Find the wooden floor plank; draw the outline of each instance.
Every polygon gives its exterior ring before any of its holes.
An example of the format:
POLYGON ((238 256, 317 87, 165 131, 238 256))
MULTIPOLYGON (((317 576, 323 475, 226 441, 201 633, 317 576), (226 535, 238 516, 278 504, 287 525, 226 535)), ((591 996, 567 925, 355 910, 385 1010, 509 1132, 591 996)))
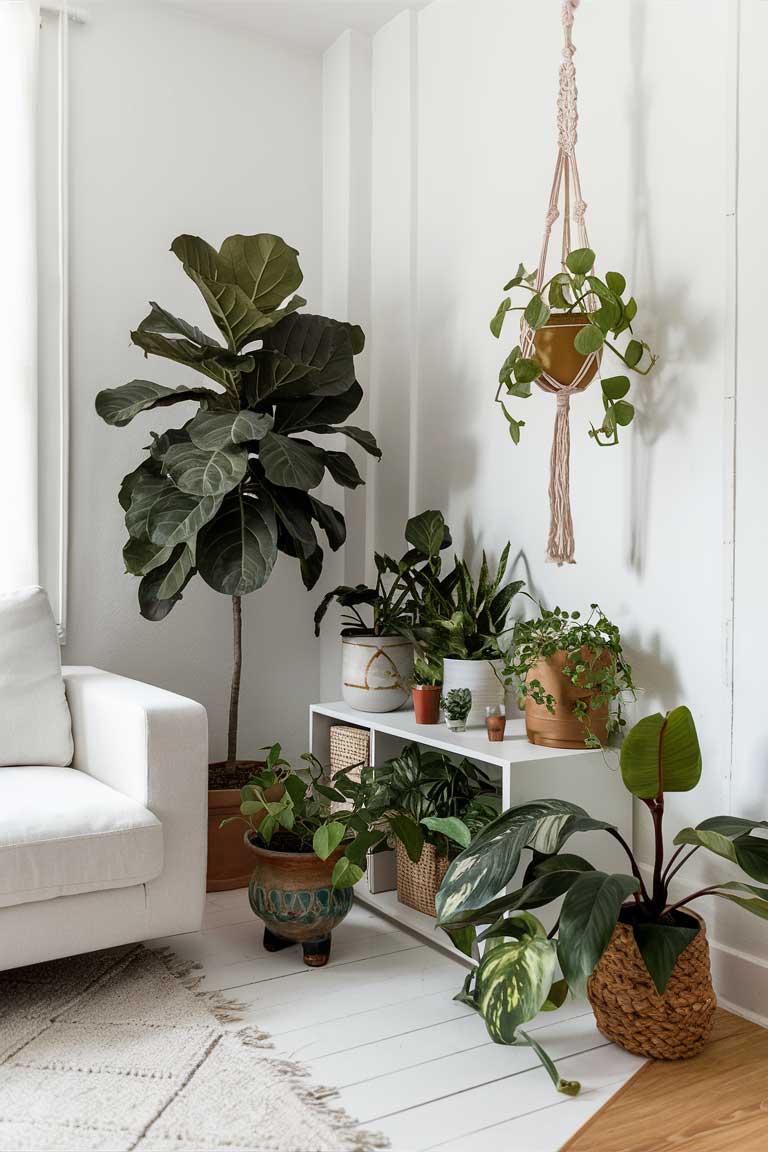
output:
POLYGON ((685 1061, 647 1063, 563 1148, 563 1152, 722 1152, 764 1152, 768 1147, 768 1030, 719 1009, 712 1040, 700 1055, 685 1061))

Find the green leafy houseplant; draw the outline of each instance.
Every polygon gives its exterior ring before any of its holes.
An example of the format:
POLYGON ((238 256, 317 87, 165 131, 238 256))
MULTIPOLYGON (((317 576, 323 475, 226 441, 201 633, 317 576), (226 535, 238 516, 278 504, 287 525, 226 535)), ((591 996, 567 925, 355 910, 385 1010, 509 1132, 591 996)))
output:
POLYGON ((466 688, 455 688, 450 690, 441 699, 440 704, 445 713, 447 722, 464 725, 471 709, 472 703, 472 695, 470 690, 466 688))
MULTIPOLYGON (((504 287, 505 292, 516 290, 529 293, 529 299, 523 304, 513 305, 511 296, 504 297, 490 323, 492 334, 499 339, 508 312, 520 311, 534 333, 545 327, 553 314, 583 316, 588 322, 575 334, 573 346, 582 357, 609 348, 627 369, 646 376, 657 361, 646 342, 634 336, 632 326, 638 308, 633 296, 626 297, 626 279, 620 272, 608 272, 603 280, 594 274, 595 254, 591 249, 581 248, 570 252, 562 269, 536 290, 536 273, 529 273, 521 263, 515 276, 504 287), (614 342, 626 332, 632 337, 622 349, 614 342)), ((525 357, 519 343, 508 354, 499 372, 499 383, 495 398, 502 408, 513 442, 518 444, 524 421, 513 418, 501 396, 504 389, 507 397, 525 399, 531 396, 531 384, 540 377, 544 366, 534 357, 525 357)), ((626 398, 631 386, 628 376, 621 375, 602 379, 601 383, 604 414, 599 428, 592 425, 589 435, 601 446, 618 444, 618 429, 631 423, 635 413, 634 407, 626 398)))
POLYGON ((325 595, 315 613, 315 635, 319 637, 322 621, 334 599, 346 612, 342 617, 342 636, 374 636, 409 635, 417 608, 419 579, 438 579, 441 566, 440 552, 452 544, 450 531, 439 511, 427 510, 407 521, 404 536, 410 547, 398 561, 379 553, 374 556, 377 574, 375 585, 337 586, 325 595), (364 607, 371 609, 368 621, 359 610, 364 607))
POLYGON ((595 715, 606 716, 604 724, 608 737, 625 726, 622 704, 627 696, 634 698, 635 690, 631 668, 624 656, 619 628, 608 620, 597 604, 592 604, 589 615, 583 620, 579 611, 570 612, 556 607, 551 611, 540 606, 540 615, 531 621, 520 621, 515 625, 514 639, 505 668, 506 682, 515 684, 521 709, 528 698, 555 716, 557 700, 540 678, 544 674, 551 685, 560 677, 577 689, 570 710, 583 731, 584 744, 589 747, 600 746, 601 740, 592 728, 595 715), (548 663, 563 653, 563 665, 555 674, 548 663))
MULTIPOLYGON (((659 994, 663 994, 679 956, 700 931, 699 921, 685 911, 698 896, 715 895, 768 920, 768 889, 739 881, 708 885, 681 899, 670 900, 669 885, 695 852, 703 848, 739 866, 750 880, 768 884, 768 839, 754 835, 755 829, 768 827, 768 822, 718 815, 675 835, 676 851, 665 861, 663 835, 665 793, 691 791, 699 782, 702 764, 696 728, 689 709, 680 706, 666 715, 656 714, 639 721, 628 734, 621 749, 621 771, 625 787, 645 804, 653 820, 655 848, 651 883, 647 887, 635 856, 615 825, 591 817, 580 806, 560 800, 542 800, 510 808, 480 832, 449 868, 437 896, 438 921, 468 953, 476 939, 487 945, 479 967, 468 976, 460 997, 482 1013, 491 1036, 500 1043, 535 1042, 520 1028, 540 1011, 554 1009, 563 1003, 568 991, 583 992, 620 922, 631 926, 636 946, 659 994), (630 872, 610 875, 594 869, 586 858, 563 851, 574 833, 602 830, 618 842, 626 854, 630 872), (532 911, 564 896, 559 919, 548 935, 532 911), (515 875, 523 850, 531 853, 521 886, 500 896, 515 875), (555 962, 559 964, 564 978, 555 980, 555 962)), ((544 1060, 559 1091, 578 1092, 576 1082, 561 1082, 550 1060, 544 1060)))
POLYGON ((352 887, 364 874, 368 850, 384 839, 385 831, 371 828, 370 816, 362 805, 366 795, 343 774, 335 776, 335 788, 325 784, 326 772, 318 760, 308 753, 301 758, 307 762, 309 779, 292 771, 289 762, 281 758, 281 746, 276 743, 270 749, 263 769, 251 777, 241 790, 241 815, 228 818, 222 824, 243 821, 250 830, 252 838, 275 852, 313 853, 324 862, 343 844, 344 852, 335 863, 332 874, 333 888, 352 887), (350 807, 331 811, 331 801, 342 802, 350 807), (346 796, 337 789, 344 786, 346 796))
POLYGON ((439 687, 442 683, 443 670, 442 665, 442 659, 435 656, 428 648, 415 657, 412 681, 415 686, 430 687, 439 687))
POLYGON ((342 546, 347 531, 342 513, 312 495, 326 474, 343 487, 353 488, 364 482, 348 453, 322 449, 313 439, 341 431, 375 457, 381 455, 372 433, 346 423, 363 398, 355 377, 354 356, 363 349, 364 337, 360 327, 300 311, 307 301, 295 294, 303 279, 296 251, 275 235, 229 236, 218 251, 197 236, 181 235, 170 248, 200 292, 224 343, 154 303, 130 338, 145 354, 166 358, 206 380, 173 388, 142 379, 98 393, 95 409, 107 423, 122 428, 141 413, 181 403, 196 403, 198 411, 181 425, 153 437, 144 459, 123 481, 119 496, 129 536, 123 552, 127 571, 141 578, 138 593, 141 614, 149 620, 161 620, 172 610, 196 572, 213 589, 233 599, 234 657, 228 740, 228 764, 236 763, 241 656, 241 598, 267 583, 279 552, 298 559, 304 584, 313 588, 323 568, 323 554, 316 529, 322 529, 332 550, 342 546))

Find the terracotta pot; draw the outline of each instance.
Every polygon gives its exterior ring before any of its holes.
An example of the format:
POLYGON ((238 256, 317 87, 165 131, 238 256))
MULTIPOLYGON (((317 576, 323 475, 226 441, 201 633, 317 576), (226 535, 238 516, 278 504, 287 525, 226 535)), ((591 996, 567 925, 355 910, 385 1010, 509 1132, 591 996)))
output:
MULTIPOLYGON (((582 314, 556 313, 550 315, 547 324, 534 332, 534 358, 540 363, 547 373, 564 386, 570 386, 580 371, 587 357, 576 351, 573 342, 579 330, 589 323, 588 317, 582 314)), ((583 391, 593 379, 599 367, 601 356, 600 351, 575 391, 583 391)), ((548 383, 539 377, 538 383, 542 389, 551 392, 557 391, 548 383)))
POLYGON ((354 635, 342 637, 342 693, 344 701, 356 710, 375 713, 392 711, 402 707, 408 700, 408 684, 413 672, 414 649, 412 644, 401 636, 354 635))
MULTIPOLYGON (((243 824, 238 821, 221 828, 221 820, 240 815, 240 788, 208 788, 207 891, 222 891, 247 887, 253 868, 252 856, 243 842, 243 824)), ((244 784, 251 775, 264 767, 264 761, 241 760, 236 762, 234 767, 244 784)), ((278 800, 282 794, 282 784, 267 793, 269 799, 278 800)), ((226 762, 217 762, 210 765, 211 770, 227 769, 226 762)))
POLYGON ((416 723, 424 725, 435 725, 439 723, 440 701, 443 686, 419 685, 414 685, 412 689, 412 696, 416 723))
MULTIPOLYGON (((525 706, 526 731, 530 743, 558 748, 584 748, 586 737, 590 731, 603 743, 607 738, 607 726, 609 709, 607 703, 594 711, 590 709, 591 692, 584 691, 565 677, 562 671, 567 659, 566 651, 559 651, 535 665, 528 673, 526 681, 539 680, 545 693, 555 698, 555 713, 550 713, 545 704, 537 704, 529 694, 526 698, 525 706), (590 725, 589 730, 573 713, 573 706, 580 700, 587 704, 590 725)), ((608 663, 610 657, 606 652, 601 659, 608 663)), ((585 650, 585 660, 590 655, 585 650)))
POLYGON ((244 844, 251 857, 252 875, 249 884, 249 900, 254 913, 265 923, 264 946, 269 951, 277 951, 296 943, 302 943, 305 965, 322 966, 327 963, 330 952, 332 931, 345 917, 352 906, 353 888, 333 889, 331 883, 332 868, 345 850, 341 846, 324 862, 313 853, 283 852, 265 848, 253 840, 253 832, 245 833, 244 844))
POLYGON ((610 941, 588 982, 587 990, 599 1030, 609 1039, 631 1052, 648 1058, 669 1060, 690 1058, 702 1049, 712 1029, 716 999, 711 980, 709 952, 704 921, 687 909, 679 918, 680 922, 699 922, 700 931, 678 957, 663 995, 659 994, 638 950, 630 923, 618 923, 610 941))

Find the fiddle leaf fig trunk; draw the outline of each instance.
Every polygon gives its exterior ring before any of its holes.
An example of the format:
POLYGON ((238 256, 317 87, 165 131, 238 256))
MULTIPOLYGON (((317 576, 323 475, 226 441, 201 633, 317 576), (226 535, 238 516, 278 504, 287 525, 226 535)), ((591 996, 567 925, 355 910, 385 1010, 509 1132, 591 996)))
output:
POLYGON ((228 737, 227 763, 232 766, 237 760, 239 704, 242 663, 242 609, 240 596, 232 596, 233 624, 233 669, 230 695, 228 737))

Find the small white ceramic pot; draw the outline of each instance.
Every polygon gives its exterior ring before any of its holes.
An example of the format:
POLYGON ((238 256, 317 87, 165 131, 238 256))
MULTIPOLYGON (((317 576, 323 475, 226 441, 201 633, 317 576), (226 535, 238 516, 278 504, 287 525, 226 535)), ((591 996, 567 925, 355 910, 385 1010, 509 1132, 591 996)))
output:
POLYGON ((471 660, 445 659, 443 663, 443 693, 445 697, 452 688, 468 688, 472 695, 472 706, 466 722, 468 727, 485 727, 486 706, 504 704, 506 692, 501 676, 503 664, 502 660, 471 660))
POLYGON ((352 636, 342 638, 342 698, 354 709, 365 712, 388 712, 402 707, 410 698, 410 681, 413 670, 414 653, 412 644, 400 636, 352 636))

